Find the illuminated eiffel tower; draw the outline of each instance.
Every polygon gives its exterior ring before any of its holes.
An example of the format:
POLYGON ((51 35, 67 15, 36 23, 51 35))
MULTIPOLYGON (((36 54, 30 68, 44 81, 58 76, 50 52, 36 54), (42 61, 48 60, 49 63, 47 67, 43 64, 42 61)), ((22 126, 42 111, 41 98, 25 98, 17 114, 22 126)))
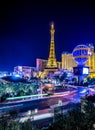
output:
POLYGON ((46 69, 50 71, 55 71, 57 69, 57 65, 55 53, 55 49, 54 36, 55 31, 54 27, 54 23, 51 23, 50 27, 51 26, 50 32, 51 34, 50 49, 49 56, 47 64, 46 69))

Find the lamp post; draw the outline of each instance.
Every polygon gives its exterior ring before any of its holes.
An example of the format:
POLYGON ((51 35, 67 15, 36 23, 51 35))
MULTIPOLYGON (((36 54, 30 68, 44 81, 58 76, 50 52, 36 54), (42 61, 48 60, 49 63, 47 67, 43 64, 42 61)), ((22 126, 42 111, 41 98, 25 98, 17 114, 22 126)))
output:
POLYGON ((32 111, 30 109, 28 112, 29 119, 31 119, 31 117, 32 111))
POLYGON ((40 85, 40 89, 41 99, 42 97, 42 82, 40 85))
POLYGON ((34 130, 33 119, 34 119, 33 116, 32 111, 30 109, 28 112, 28 123, 27 121, 28 125, 27 123, 28 127, 28 130, 34 130), (31 114, 32 116, 32 121, 31 118, 31 114))

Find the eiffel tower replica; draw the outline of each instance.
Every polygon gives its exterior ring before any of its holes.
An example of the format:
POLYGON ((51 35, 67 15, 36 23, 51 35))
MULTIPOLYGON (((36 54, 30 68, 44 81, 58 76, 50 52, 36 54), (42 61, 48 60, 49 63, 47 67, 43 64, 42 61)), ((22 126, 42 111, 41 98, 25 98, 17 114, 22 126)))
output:
POLYGON ((50 33, 51 35, 50 48, 49 56, 45 70, 49 72, 55 72, 57 68, 57 65, 55 53, 55 48, 54 35, 55 31, 54 27, 54 23, 51 23, 50 27, 51 25, 50 33))

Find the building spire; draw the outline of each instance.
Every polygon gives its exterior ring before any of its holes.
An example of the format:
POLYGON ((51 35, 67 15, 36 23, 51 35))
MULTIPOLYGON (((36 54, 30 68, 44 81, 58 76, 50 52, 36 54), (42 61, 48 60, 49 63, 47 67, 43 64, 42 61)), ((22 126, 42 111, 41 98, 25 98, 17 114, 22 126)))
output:
POLYGON ((51 31, 50 29, 51 37, 51 41, 54 41, 54 35, 55 31, 54 27, 54 23, 52 21, 51 26, 51 31))

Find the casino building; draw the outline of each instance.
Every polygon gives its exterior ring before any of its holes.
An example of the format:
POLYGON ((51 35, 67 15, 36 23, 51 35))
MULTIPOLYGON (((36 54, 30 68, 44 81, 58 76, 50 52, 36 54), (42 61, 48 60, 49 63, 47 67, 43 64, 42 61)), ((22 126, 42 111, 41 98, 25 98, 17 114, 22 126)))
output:
POLYGON ((88 75, 92 78, 95 77, 95 53, 94 53, 89 57, 88 58, 88 62, 87 60, 86 66, 89 66, 90 68, 90 75, 88 75))
MULTIPOLYGON (((73 71, 73 67, 77 66, 77 65, 74 60, 72 54, 73 53, 63 52, 61 58, 62 56, 62 69, 70 70, 73 71)), ((90 70, 90 75, 88 76, 92 77, 90 78, 95 77, 95 57, 94 46, 91 44, 88 45, 89 49, 89 53, 88 60, 85 65, 89 67, 90 68, 89 72, 90 70)))
MULTIPOLYGON (((36 70, 39 71, 44 71, 45 67, 46 68, 48 60, 37 58, 36 61, 36 70)), ((57 67, 60 69, 62 69, 62 63, 58 61, 57 62, 57 67)))
POLYGON ((78 65, 74 62, 73 56, 72 58, 72 53, 64 52, 62 54, 62 69, 69 70, 69 71, 73 71, 73 67, 78 65))
POLYGON ((24 78, 29 78, 33 77, 33 75, 36 69, 35 67, 25 66, 16 66, 15 68, 14 66, 14 70, 13 74, 16 75, 17 75, 24 78))

